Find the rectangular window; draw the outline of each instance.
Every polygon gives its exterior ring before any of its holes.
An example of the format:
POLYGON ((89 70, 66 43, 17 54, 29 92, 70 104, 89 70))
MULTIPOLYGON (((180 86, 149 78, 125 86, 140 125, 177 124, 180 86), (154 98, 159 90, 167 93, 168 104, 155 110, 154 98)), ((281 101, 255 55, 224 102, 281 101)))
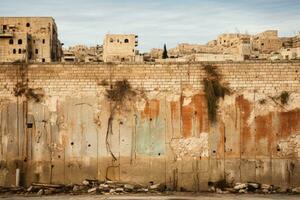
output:
POLYGON ((42 43, 45 44, 45 39, 44 40, 43 38, 42 43))
POLYGON ((38 49, 35 49, 35 54, 38 54, 38 49))

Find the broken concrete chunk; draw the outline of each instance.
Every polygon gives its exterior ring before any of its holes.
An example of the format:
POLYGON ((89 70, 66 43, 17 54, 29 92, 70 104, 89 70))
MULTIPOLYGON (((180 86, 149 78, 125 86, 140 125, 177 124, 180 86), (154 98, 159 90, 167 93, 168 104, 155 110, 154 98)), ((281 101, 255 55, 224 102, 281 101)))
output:
POLYGON ((124 192, 124 189, 122 188, 116 188, 115 192, 120 193, 124 192))
POLYGON ((31 192, 32 191, 34 187, 32 186, 30 186, 27 190, 27 192, 31 192))
POLYGON ((82 182, 82 184, 87 186, 88 184, 89 186, 89 181, 85 180, 82 182))
POLYGON ((300 187, 295 187, 297 188, 293 188, 292 191, 294 193, 300 193, 300 187))
POLYGON ((96 193, 98 188, 96 187, 88 189, 88 193, 96 193))
POLYGON ((126 189, 133 190, 134 189, 134 185, 129 184, 125 184, 124 187, 126 189))
POLYGON ((236 185, 234 187, 235 190, 238 190, 247 188, 247 184, 245 183, 236 183, 236 185))
POLYGON ((80 187, 78 185, 74 185, 72 189, 74 193, 75 192, 80 191, 80 187))
POLYGON ((42 189, 40 189, 37 193, 37 195, 42 196, 44 194, 44 190, 42 189))

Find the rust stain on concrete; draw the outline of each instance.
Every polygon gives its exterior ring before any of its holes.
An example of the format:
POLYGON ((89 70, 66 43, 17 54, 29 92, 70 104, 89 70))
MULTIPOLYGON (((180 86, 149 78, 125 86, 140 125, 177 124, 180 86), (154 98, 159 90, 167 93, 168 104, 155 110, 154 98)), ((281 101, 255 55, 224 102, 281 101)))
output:
POLYGON ((182 133, 185 138, 187 138, 191 136, 192 134, 192 115, 193 107, 192 103, 190 103, 187 105, 183 106, 183 100, 184 100, 182 95, 181 100, 181 108, 182 112, 181 116, 182 124, 182 133))
POLYGON ((207 116, 206 101, 205 96, 200 94, 197 94, 193 96, 192 101, 194 105, 195 109, 195 115, 198 123, 199 133, 204 132, 208 132, 208 121, 207 116))
POLYGON ((250 116, 252 108, 251 103, 246 99, 245 99, 243 95, 241 95, 236 98, 236 102, 240 112, 240 125, 241 149, 241 155, 248 156, 254 156, 255 154, 255 147, 251 143, 253 143, 253 135, 251 135, 251 131, 249 126, 247 122, 250 116))
POLYGON ((290 136, 292 134, 298 131, 299 133, 300 129, 300 109, 296 109, 289 111, 285 112, 281 112, 279 115, 280 126, 279 129, 279 133, 282 138, 286 138, 290 136))
POLYGON ((147 101, 145 106, 144 110, 141 115, 142 117, 142 119, 148 118, 153 119, 157 118, 159 114, 160 110, 160 101, 156 99, 152 99, 154 100, 147 101))
POLYGON ((269 156, 272 151, 272 145, 274 141, 272 124, 273 113, 269 113, 268 115, 260 116, 256 116, 255 122, 256 132, 256 136, 255 134, 256 140, 256 147, 257 145, 256 151, 256 155, 259 156, 269 156))

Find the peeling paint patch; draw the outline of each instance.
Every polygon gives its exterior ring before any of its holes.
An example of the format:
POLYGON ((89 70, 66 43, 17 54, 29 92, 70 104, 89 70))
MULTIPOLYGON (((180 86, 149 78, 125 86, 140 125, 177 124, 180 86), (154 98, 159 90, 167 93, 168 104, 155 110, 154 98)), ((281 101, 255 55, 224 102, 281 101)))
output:
POLYGON ((202 134, 201 132, 199 137, 194 137, 177 139, 173 139, 170 144, 171 147, 173 151, 177 158, 188 157, 208 157, 209 155, 208 135, 208 133, 203 132, 202 134))

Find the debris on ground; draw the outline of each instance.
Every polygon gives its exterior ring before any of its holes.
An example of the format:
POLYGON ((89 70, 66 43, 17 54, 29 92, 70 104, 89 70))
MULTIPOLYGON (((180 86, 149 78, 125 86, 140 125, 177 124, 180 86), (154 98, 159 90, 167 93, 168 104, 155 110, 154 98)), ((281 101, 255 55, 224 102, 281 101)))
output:
MULTIPOLYGON (((28 188, 20 187, 0 187, 0 194, 12 194, 30 196, 38 196, 47 195, 62 194, 81 195, 79 194, 100 195, 119 195, 123 194, 146 193, 151 193, 162 194, 163 192, 172 191, 163 183, 154 183, 151 181, 148 185, 144 185, 129 183, 114 181, 106 181, 92 180, 86 179, 81 182, 81 184, 71 184, 67 185, 59 184, 32 183, 28 188)), ((253 193, 271 194, 276 193, 287 193, 300 194, 300 187, 290 188, 282 188, 267 184, 262 184, 253 182, 241 183, 228 183, 223 180, 215 182, 209 182, 208 185, 209 186, 208 190, 219 194, 236 193, 242 194, 253 193)), ((182 187, 181 190, 185 190, 182 187)))
POLYGON ((140 193, 156 193, 160 194, 162 192, 166 191, 166 185, 159 183, 155 184, 151 183, 150 185, 144 186, 137 184, 117 182, 118 181, 108 181, 90 180, 86 179, 80 184, 65 185, 59 184, 32 183, 29 187, 25 188, 21 187, 0 187, 0 194, 11 194, 30 195, 34 195, 39 196, 46 195, 59 194, 59 193, 76 195, 83 194, 117 194, 140 193))
POLYGON ((300 194, 300 187, 292 188, 294 189, 288 188, 283 188, 277 187, 273 185, 256 183, 254 182, 240 183, 230 184, 226 184, 226 187, 222 186, 220 186, 219 182, 210 182, 208 183, 209 189, 207 189, 211 192, 220 193, 238 193, 242 194, 251 193, 260 193, 264 194, 281 193, 291 193, 300 194))

